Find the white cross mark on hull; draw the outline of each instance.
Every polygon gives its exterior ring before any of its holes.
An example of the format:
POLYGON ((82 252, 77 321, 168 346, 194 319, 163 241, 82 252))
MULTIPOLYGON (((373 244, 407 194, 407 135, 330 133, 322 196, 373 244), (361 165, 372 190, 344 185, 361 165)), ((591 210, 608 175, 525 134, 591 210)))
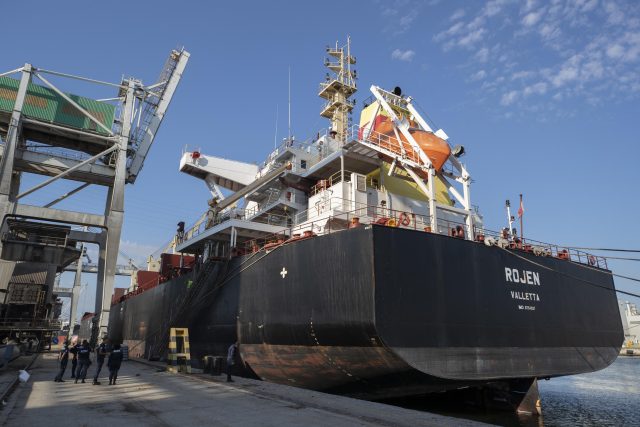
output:
POLYGON ((282 276, 283 280, 288 273, 288 271, 283 267, 282 271, 279 274, 282 276))

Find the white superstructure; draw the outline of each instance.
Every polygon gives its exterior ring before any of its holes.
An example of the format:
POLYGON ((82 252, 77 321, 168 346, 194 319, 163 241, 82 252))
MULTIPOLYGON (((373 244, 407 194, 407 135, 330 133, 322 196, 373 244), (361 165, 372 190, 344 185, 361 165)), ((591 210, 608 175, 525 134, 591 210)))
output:
POLYGON ((624 301, 618 300, 625 337, 626 343, 637 346, 640 344, 640 312, 635 304, 628 301, 624 301))
POLYGON ((374 223, 446 234, 459 233, 459 237, 474 239, 483 222, 470 200, 470 174, 458 158, 464 152, 464 148, 451 149, 446 141, 448 137, 442 129, 434 131, 416 109, 411 97, 402 96, 397 87, 394 93, 371 85, 372 98, 361 116, 373 117, 368 123, 351 124, 349 116, 355 104, 348 98, 356 91, 356 72, 351 68, 355 63, 348 43, 343 47, 327 48, 328 55, 337 60, 325 60, 325 64, 331 73, 320 86, 319 96, 326 100, 320 115, 331 120, 331 127, 316 133, 315 137, 302 141, 289 137, 259 165, 240 162, 203 154, 198 151, 184 151, 180 163, 180 170, 204 181, 212 195, 207 213, 192 228, 187 230, 176 247, 179 252, 218 254, 233 250, 242 250, 245 242, 277 235, 285 240, 299 234, 319 234, 359 224, 374 223), (424 138, 430 138, 441 146, 440 158, 435 163, 424 138), (376 125, 383 121, 386 127, 384 132, 376 125))

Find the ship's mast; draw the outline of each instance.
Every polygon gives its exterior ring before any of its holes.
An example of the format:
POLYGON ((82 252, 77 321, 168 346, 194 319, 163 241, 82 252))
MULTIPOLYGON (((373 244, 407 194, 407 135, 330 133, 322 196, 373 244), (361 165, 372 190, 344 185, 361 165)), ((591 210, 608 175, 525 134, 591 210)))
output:
POLYGON ((346 136, 349 125, 349 116, 356 102, 348 99, 357 91, 356 84, 356 71, 351 68, 356 62, 355 57, 351 56, 350 49, 350 37, 348 37, 346 45, 339 47, 337 41, 335 47, 327 47, 326 52, 332 59, 325 58, 324 64, 329 70, 326 75, 325 82, 321 83, 320 88, 319 96, 327 101, 323 107, 320 115, 331 120, 331 130, 336 132, 335 138, 344 141, 346 136))

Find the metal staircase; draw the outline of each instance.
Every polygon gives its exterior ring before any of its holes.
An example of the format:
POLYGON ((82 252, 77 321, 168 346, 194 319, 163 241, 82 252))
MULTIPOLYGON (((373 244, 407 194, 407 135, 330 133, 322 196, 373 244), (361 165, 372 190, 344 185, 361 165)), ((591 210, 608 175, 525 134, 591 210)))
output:
POLYGON ((268 189, 269 195, 266 201, 260 204, 256 209, 249 212, 245 210, 245 220, 250 221, 269 211, 281 203, 280 197, 283 191, 279 189, 268 189))
POLYGON ((168 348, 169 340, 169 331, 171 327, 185 327, 189 322, 189 317, 194 315, 195 313, 191 311, 197 304, 197 300, 205 289, 215 289, 227 275, 229 261, 225 259, 220 261, 210 261, 204 264, 203 268, 188 289, 183 295, 182 299, 176 304, 176 309, 162 325, 161 329, 157 334, 157 340, 151 347, 149 351, 149 358, 162 358, 168 348), (216 277, 220 279, 213 282, 216 277))

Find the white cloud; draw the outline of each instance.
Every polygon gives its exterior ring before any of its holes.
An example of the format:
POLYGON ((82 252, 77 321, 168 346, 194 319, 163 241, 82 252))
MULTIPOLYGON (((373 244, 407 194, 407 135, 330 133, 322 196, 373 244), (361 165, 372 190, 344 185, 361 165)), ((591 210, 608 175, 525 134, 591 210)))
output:
POLYGON ((375 1, 380 5, 380 13, 383 19, 384 25, 383 32, 390 33, 395 36, 405 33, 411 29, 419 16, 424 5, 423 2, 416 0, 387 0, 385 1, 375 1))
POLYGON ((534 74, 533 72, 529 71, 520 71, 513 73, 511 76, 511 80, 516 80, 527 79, 533 76, 534 74))
POLYGON ((537 1, 535 0, 527 0, 523 9, 523 13, 524 11, 525 13, 534 9, 537 4, 537 1))
MULTIPOLYGON (((445 51, 472 50, 471 56, 459 66, 468 77, 467 82, 480 82, 478 102, 494 102, 506 106, 517 106, 519 110, 549 112, 556 104, 576 100, 586 105, 597 105, 618 100, 640 98, 640 19, 640 4, 632 1, 590 0, 529 0, 525 1, 505 0, 493 0, 474 8, 473 2, 464 5, 464 13, 456 11, 443 22, 443 26, 433 39, 445 51)), ((566 110, 555 108, 556 114, 566 110)))
POLYGON ((550 23, 545 23, 540 26, 538 30, 544 41, 550 41, 559 37, 562 33, 561 29, 554 24, 550 23))
POLYGON ((518 91, 513 90, 509 92, 504 94, 503 95, 501 99, 500 104, 504 106, 508 106, 515 102, 519 95, 518 91))
POLYGON ((483 16, 491 17, 497 15, 501 11, 503 6, 509 3, 509 0, 490 0, 485 6, 482 12, 483 16))
POLYGON ((412 61, 413 57, 415 56, 415 52, 412 50, 404 50, 396 49, 392 52, 391 57, 393 59, 408 62, 412 61))
POLYGON ((464 26, 464 22, 458 22, 446 30, 436 35, 434 38, 435 41, 440 41, 448 37, 455 35, 460 32, 464 26))
POLYGON ((581 72, 582 77, 587 80, 596 79, 601 79, 604 75, 604 67, 602 63, 598 60, 593 60, 588 62, 583 65, 581 72))
POLYGON ((482 40, 483 37, 486 32, 485 28, 480 28, 471 32, 459 39, 457 45, 464 47, 472 47, 476 43, 482 40))
POLYGON ((526 97, 530 95, 535 94, 544 95, 547 91, 547 83, 541 82, 526 87, 523 91, 523 95, 526 97))
POLYGON ((417 17, 418 15, 418 11, 417 9, 413 9, 408 13, 400 18, 400 19, 399 23, 403 31, 404 31, 408 30, 411 26, 413 22, 417 17))
POLYGON ((611 1, 609 1, 604 4, 605 11, 608 15, 607 22, 611 24, 619 24, 623 22, 625 18, 624 13, 622 12, 617 4, 611 1))
POLYGON ((624 49, 621 45, 616 43, 610 46, 606 49, 606 54, 611 58, 612 58, 616 59, 621 57, 624 53, 624 49))
POLYGON ((449 19, 452 21, 454 21, 460 19, 465 16, 465 10, 461 8, 454 11, 454 12, 449 19))
POLYGON ((473 81, 478 81, 483 79, 486 78, 487 74, 485 70, 479 70, 479 71, 470 76, 470 80, 473 81))
POLYGON ((565 84, 576 79, 578 76, 578 68, 571 65, 567 65, 560 70, 552 79, 552 83, 557 87, 563 86, 565 84))
POLYGON ((594 9, 598 4, 598 0, 592 0, 588 1, 582 1, 582 6, 581 10, 584 14, 584 12, 588 12, 594 9))
POLYGON ((483 16, 477 16, 477 17, 467 24, 467 28, 471 30, 477 29, 482 27, 487 19, 483 16))
POLYGON ((539 10, 537 11, 528 13, 528 14, 524 16, 522 20, 522 24, 526 27, 530 27, 536 25, 540 20, 544 11, 545 10, 539 10))
POLYGON ((382 9, 381 14, 386 17, 390 17, 395 16, 399 13, 398 12, 396 9, 390 7, 386 7, 382 9))
POLYGON ((489 49, 485 47, 483 47, 475 54, 475 58, 480 62, 487 62, 487 61, 489 57, 489 49))

